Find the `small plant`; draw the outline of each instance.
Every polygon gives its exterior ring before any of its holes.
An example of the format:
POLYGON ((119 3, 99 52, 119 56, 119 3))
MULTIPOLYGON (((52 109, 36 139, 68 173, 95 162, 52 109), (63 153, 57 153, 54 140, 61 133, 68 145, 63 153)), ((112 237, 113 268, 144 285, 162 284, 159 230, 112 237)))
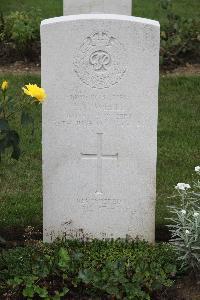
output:
POLYGON ((154 299, 154 293, 173 284, 173 278, 176 272, 176 266, 175 262, 176 258, 173 248, 167 244, 160 244, 152 245, 142 241, 125 241, 121 240, 111 241, 100 241, 96 240, 89 242, 71 241, 56 241, 52 244, 46 244, 39 242, 28 244, 24 247, 17 247, 9 250, 5 250, 0 253, 0 280, 3 284, 1 289, 3 294, 11 294, 18 299, 49 299, 60 300, 67 293, 71 298, 83 299, 87 298, 96 299, 102 298, 109 299, 120 299, 141 300, 154 299))
MULTIPOLYGON (((92 270, 88 269, 79 272, 79 278, 87 285, 91 285, 95 289, 106 293, 110 295, 116 299, 133 299, 150 300, 149 291, 145 290, 141 285, 142 279, 145 285, 145 276, 141 273, 137 272, 133 272, 133 270, 129 269, 125 260, 120 260, 116 262, 110 262, 105 265, 101 270, 92 270)), ((168 284, 171 285, 171 283, 168 284)))
POLYGON ((18 53, 22 53, 26 56, 33 46, 34 41, 39 41, 40 37, 39 32, 39 25, 42 19, 41 15, 41 11, 33 9, 33 10, 29 12, 24 11, 18 12, 20 11, 13 12, 9 15, 5 17, 1 16, 0 36, 0 40, 11 43, 18 53))
POLYGON ((190 18, 186 19, 180 16, 176 15, 173 11, 173 4, 171 0, 161 0, 161 7, 165 12, 167 19, 167 21, 161 25, 161 45, 160 56, 161 64, 166 65, 175 65, 183 63, 187 63, 189 61, 193 62, 195 60, 196 64, 200 59, 199 55, 200 51, 200 22, 199 18, 194 19, 190 18))
POLYGON ((6 80, 1 84, 0 97, 0 162, 2 155, 6 149, 11 148, 12 150, 11 154, 11 158, 18 160, 20 156, 21 152, 20 147, 20 137, 18 132, 13 128, 14 126, 13 121, 19 122, 23 126, 32 125, 32 136, 34 132, 34 118, 31 114, 30 109, 30 104, 38 105, 38 103, 42 103, 46 96, 44 89, 40 88, 36 85, 29 84, 22 88, 24 93, 18 97, 14 98, 8 95, 9 88, 9 84, 6 80))
MULTIPOLYGON (((66 283, 64 282, 64 278, 67 278, 69 267, 70 262, 70 258, 67 250, 61 247, 54 253, 55 257, 52 257, 46 253, 45 254, 44 258, 35 256, 33 252, 33 249, 29 246, 30 253, 28 255, 33 261, 29 261, 28 265, 32 267, 32 270, 26 267, 24 271, 25 271, 26 275, 18 275, 13 278, 8 280, 7 284, 11 289, 13 294, 21 293, 25 299, 35 299, 37 296, 37 299, 59 300, 68 293, 69 289, 66 287, 66 283), (59 277, 59 285, 58 283, 54 290, 55 279, 59 277), (60 287, 60 290, 56 289, 60 287), (49 283, 46 282, 49 280, 49 283)), ((27 259, 21 256, 19 260, 27 259)))
MULTIPOLYGON (((171 206, 169 207, 172 217, 168 219, 173 223, 169 226, 172 236, 171 242, 175 248, 178 254, 178 258, 181 263, 181 269, 185 270, 189 270, 198 273, 200 270, 200 180, 194 183, 193 190, 189 184, 182 183, 178 183, 176 187, 177 193, 175 197, 179 198, 180 207, 171 206)), ((194 169, 199 176, 200 174, 200 167, 198 166, 194 169)))

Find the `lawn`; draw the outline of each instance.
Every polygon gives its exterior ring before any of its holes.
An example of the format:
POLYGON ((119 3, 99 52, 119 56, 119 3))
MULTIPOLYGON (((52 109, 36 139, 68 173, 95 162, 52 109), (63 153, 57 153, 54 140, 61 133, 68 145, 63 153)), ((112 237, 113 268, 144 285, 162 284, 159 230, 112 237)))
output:
MULTIPOLYGON (((62 15, 62 0, 16 0, 18 1, 12 0, 0 0, 0 12, 2 11, 5 15, 12 11, 21 10, 35 10, 36 8, 41 10, 43 18, 47 18, 62 15)), ((162 23, 164 22, 166 16, 166 12, 161 9, 161 0, 133 0, 133 15, 158 20, 162 23)), ((189 18, 200 17, 199 0, 173 0, 173 9, 176 14, 189 18)))
MULTIPOLYGON (((157 206, 156 223, 157 227, 166 223, 167 210, 165 206, 173 201, 168 198, 173 192, 177 182, 191 182, 194 171, 194 167, 200 163, 200 135, 199 131, 200 125, 200 92, 199 77, 186 76, 184 77, 162 77, 160 83, 159 110, 158 141, 157 189, 157 206)), ((16 228, 23 228, 29 225, 40 227, 42 226, 42 183, 41 166, 42 162, 41 155, 41 111, 38 109, 36 117, 36 133, 33 141, 30 140, 30 129, 22 130, 22 141, 21 141, 23 152, 21 159, 18 162, 10 159, 5 155, 0 166, 0 231, 16 228)), ((13 95, 26 83, 40 83, 40 78, 37 76, 16 76, 10 75, 5 77, 0 76, 0 80, 7 78, 10 83, 10 90, 13 95)))
MULTIPOLYGON (((31 141, 30 128, 23 130, 19 128, 19 132, 23 132, 21 141, 22 147, 22 158, 18 162, 14 160, 9 160, 8 156, 4 156, 0 165, 0 187, 1 185, 0 194, 0 229, 11 227, 23 227, 29 224, 38 225, 42 225, 42 187, 41 164, 42 164, 41 157, 41 114, 41 106, 36 115, 36 121, 35 119, 36 127, 34 141, 31 141)), ((24 83, 35 82, 39 84, 40 78, 33 76, 7 76, 4 78, 8 78, 10 85, 10 91, 14 95, 20 90, 24 83)))

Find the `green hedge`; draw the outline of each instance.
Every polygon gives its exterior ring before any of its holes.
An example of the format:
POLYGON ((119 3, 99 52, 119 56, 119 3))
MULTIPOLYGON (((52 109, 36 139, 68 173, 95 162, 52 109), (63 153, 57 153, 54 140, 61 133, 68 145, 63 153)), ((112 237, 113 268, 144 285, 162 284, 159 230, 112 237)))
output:
MULTIPOLYGON (((160 60, 161 64, 168 67, 174 65, 183 64, 187 62, 200 62, 200 18, 187 19, 174 14, 173 11, 171 2, 163 1, 162 8, 166 15, 166 21, 161 26, 161 43, 160 60)), ((0 25, 0 47, 1 53, 0 57, 1 61, 5 60, 6 61, 22 59, 39 61, 40 52, 40 48, 39 25, 42 19, 42 14, 40 10, 33 10, 29 12, 22 11, 20 12, 13 12, 5 17, 1 16, 0 25)))
POLYGON ((39 60, 40 50, 40 36, 39 25, 42 19, 40 10, 35 10, 28 12, 19 12, 17 11, 12 13, 5 17, 1 14, 0 25, 0 49, 2 53, 0 57, 3 62, 3 59, 7 60, 11 59, 15 60, 20 59, 35 60, 39 60))
POLYGON ((186 61, 200 63, 200 20, 198 17, 194 18, 189 18, 187 19, 179 16, 174 13, 172 7, 172 2, 165 0, 163 3, 163 9, 165 10, 167 18, 165 23, 161 27, 161 49, 160 53, 161 63, 165 65, 186 63, 186 61))

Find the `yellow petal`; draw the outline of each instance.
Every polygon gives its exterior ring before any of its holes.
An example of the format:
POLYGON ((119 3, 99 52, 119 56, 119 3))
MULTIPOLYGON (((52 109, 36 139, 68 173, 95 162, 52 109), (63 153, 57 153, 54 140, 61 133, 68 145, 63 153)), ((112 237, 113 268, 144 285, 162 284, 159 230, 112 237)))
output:
POLYGON ((5 80, 5 82, 4 80, 1 86, 1 88, 4 92, 5 91, 7 90, 9 85, 8 83, 9 82, 5 80))
POLYGON ((39 87, 35 84, 30 84, 30 83, 27 85, 25 85, 26 89, 24 87, 23 90, 25 94, 30 96, 36 99, 35 100, 35 101, 42 102, 43 102, 46 97, 46 94, 44 89, 39 87))
POLYGON ((22 88, 24 92, 26 95, 31 96, 30 92, 26 89, 24 87, 22 88))

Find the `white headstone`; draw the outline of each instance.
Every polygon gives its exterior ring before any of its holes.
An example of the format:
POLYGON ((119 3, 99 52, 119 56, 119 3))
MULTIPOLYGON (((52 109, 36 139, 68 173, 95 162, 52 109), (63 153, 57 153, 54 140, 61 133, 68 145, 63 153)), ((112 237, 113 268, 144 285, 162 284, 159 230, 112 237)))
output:
POLYGON ((68 16, 42 21, 41 30, 42 54, 42 85, 45 89, 48 96, 47 102, 43 105, 43 173, 44 195, 44 241, 50 241, 58 236, 92 238, 125 238, 126 236, 143 238, 149 241, 154 241, 155 225, 156 171, 157 137, 157 109, 159 70, 159 23, 155 21, 133 17, 112 15, 88 14, 89 15, 68 16))
POLYGON ((132 0, 63 0, 64 8, 64 15, 73 15, 89 13, 105 13, 109 14, 114 13, 112 14, 128 15, 132 15, 132 0))

